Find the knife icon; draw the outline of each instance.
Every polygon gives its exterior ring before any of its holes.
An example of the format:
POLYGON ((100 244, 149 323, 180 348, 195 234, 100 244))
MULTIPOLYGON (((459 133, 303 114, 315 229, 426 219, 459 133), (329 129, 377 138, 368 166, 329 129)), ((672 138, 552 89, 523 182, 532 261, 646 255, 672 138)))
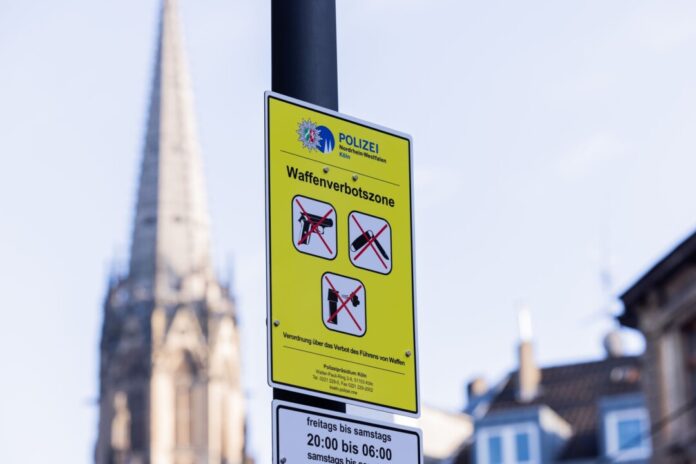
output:
MULTIPOLYGON (((356 252, 367 245, 374 236, 374 234, 371 230, 367 230, 362 234, 355 239, 351 244, 351 248, 353 252, 356 252)), ((382 256, 389 261, 389 257, 386 251, 380 243, 378 239, 375 239, 371 242, 374 243, 382 256)))

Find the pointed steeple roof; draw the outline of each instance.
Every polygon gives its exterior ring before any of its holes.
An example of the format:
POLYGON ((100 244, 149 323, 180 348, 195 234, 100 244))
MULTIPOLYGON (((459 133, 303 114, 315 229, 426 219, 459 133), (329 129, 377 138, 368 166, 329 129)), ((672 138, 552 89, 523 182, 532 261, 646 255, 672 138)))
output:
POLYGON ((194 114, 192 91, 188 72, 178 11, 177 0, 163 0, 159 35, 146 135, 138 190, 136 212, 131 245, 129 280, 141 296, 146 298, 166 295, 178 290, 186 277, 194 274, 212 275, 212 266, 210 257, 209 228, 203 172, 194 114))

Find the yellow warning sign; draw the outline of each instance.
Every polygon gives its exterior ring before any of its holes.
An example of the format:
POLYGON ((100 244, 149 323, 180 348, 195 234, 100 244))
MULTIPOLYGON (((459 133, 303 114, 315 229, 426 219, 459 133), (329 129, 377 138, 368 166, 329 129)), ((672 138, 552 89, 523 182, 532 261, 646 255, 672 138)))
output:
POLYGON ((409 136, 273 93, 266 93, 266 186, 267 217, 269 385, 398 413, 413 415, 419 414, 413 254, 411 140, 409 136))

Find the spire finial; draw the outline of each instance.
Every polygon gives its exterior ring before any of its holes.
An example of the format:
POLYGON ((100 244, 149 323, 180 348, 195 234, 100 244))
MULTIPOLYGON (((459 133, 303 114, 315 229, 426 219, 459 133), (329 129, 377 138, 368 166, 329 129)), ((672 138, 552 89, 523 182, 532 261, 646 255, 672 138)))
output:
POLYGON ((129 276, 131 281, 145 297, 163 295, 181 289, 185 279, 192 274, 212 276, 212 264, 209 253, 209 226, 203 169, 197 135, 192 92, 176 0, 162 0, 160 33, 154 66, 154 72, 143 158, 140 176, 135 221, 132 240, 129 276))

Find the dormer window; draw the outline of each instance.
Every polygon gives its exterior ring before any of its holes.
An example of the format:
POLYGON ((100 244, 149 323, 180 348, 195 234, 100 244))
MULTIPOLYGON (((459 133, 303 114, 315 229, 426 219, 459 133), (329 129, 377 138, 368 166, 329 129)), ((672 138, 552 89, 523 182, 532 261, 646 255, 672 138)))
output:
POLYGON ((606 443, 607 455, 613 458, 614 461, 623 461, 647 458, 651 455, 651 449, 649 431, 649 421, 647 411, 643 408, 635 408, 631 409, 621 410, 607 412, 605 417, 606 443))
POLYGON ((532 423, 510 425, 489 427, 482 428, 477 434, 476 443, 477 464, 539 464, 538 435, 536 426, 532 423))
POLYGON ((484 461, 490 464, 503 464, 503 445, 502 436, 498 434, 493 434, 488 437, 487 443, 488 447, 488 459, 484 461))
POLYGON ((531 461, 530 440, 530 434, 525 431, 519 431, 515 433, 515 451, 517 462, 522 463, 522 462, 526 463, 531 461))

